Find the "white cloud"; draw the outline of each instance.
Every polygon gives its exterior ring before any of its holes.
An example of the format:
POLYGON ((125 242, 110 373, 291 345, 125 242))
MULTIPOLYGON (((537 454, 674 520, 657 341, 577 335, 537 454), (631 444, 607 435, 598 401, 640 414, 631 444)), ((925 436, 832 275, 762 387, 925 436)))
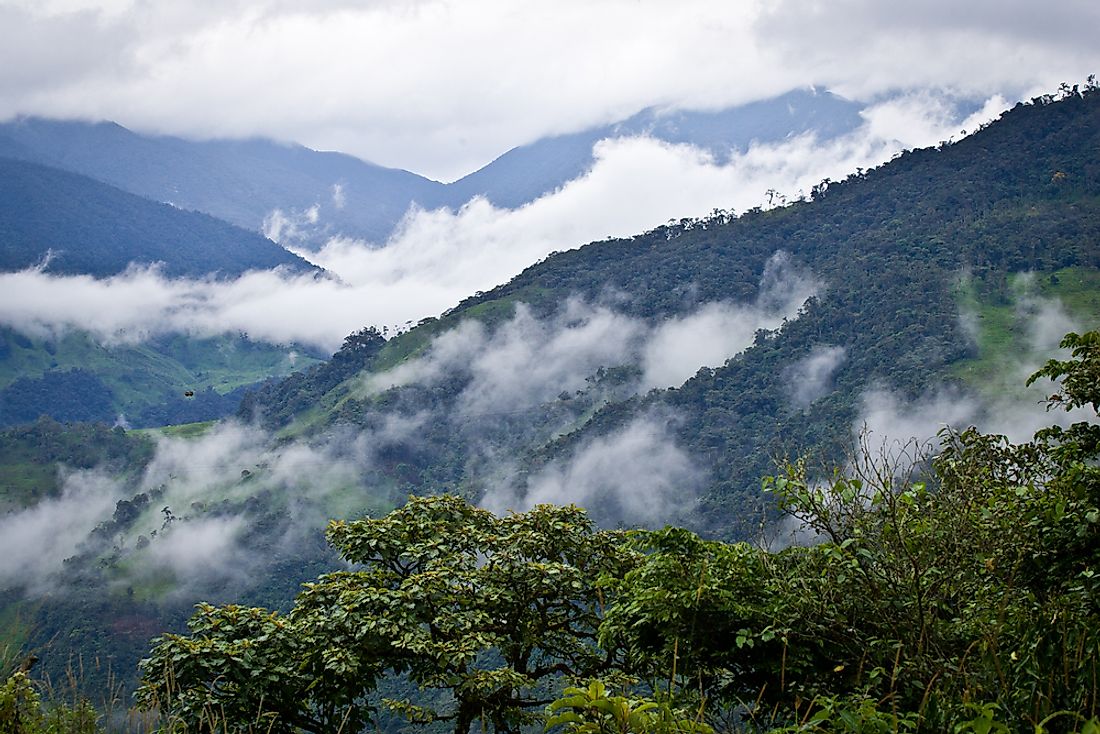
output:
POLYGON ((116 501, 121 498, 121 492, 114 478, 96 471, 82 471, 69 474, 65 479, 60 497, 42 499, 29 508, 0 516, 0 589, 25 584, 33 591, 43 590, 50 585, 49 575, 60 568, 63 560, 74 555, 80 545, 100 522, 110 519, 116 501))
POLYGON ((605 524, 620 522, 629 525, 663 524, 691 510, 706 473, 687 453, 678 447, 668 430, 669 420, 652 415, 638 418, 620 430, 594 439, 580 447, 568 458, 555 462, 527 479, 522 487, 503 486, 491 491, 481 504, 499 514, 510 510, 522 511, 543 503, 580 505, 589 509, 594 518, 605 524))
MULTIPOLYGON (((331 239, 319 252, 300 252, 339 278, 252 272, 233 282, 166 280, 150 270, 137 270, 101 281, 85 277, 55 277, 35 270, 0 275, 0 323, 39 333, 75 328, 90 330, 104 340, 131 341, 162 331, 180 331, 199 334, 245 331, 254 339, 283 343, 295 341, 336 349, 343 337, 366 324, 395 326, 437 315, 470 294, 497 286, 548 254, 609 236, 630 236, 675 218, 704 216, 716 208, 741 210, 761 204, 768 188, 792 196, 826 178, 840 179, 858 166, 867 168, 890 158, 902 144, 931 144, 950 135, 959 126, 940 108, 891 101, 889 115, 869 109, 867 125, 849 135, 820 144, 811 134, 770 145, 757 145, 721 164, 700 149, 643 138, 605 140, 596 146, 596 164, 587 175, 519 209, 499 209, 479 198, 457 210, 412 211, 384 247, 346 239, 331 239)), ((271 236, 292 240, 294 230, 317 218, 317 212, 273 212, 266 226, 271 236)))
POLYGON ((791 401, 796 407, 804 408, 825 395, 829 389, 833 374, 843 361, 846 355, 846 348, 838 346, 819 345, 814 347, 808 355, 793 366, 787 375, 791 388, 791 401))
POLYGON ((732 357, 752 345, 758 329, 773 330, 781 326, 784 320, 794 318, 805 301, 819 290, 820 286, 812 277, 793 266, 787 253, 780 251, 770 259, 761 278, 761 289, 754 304, 710 303, 685 316, 669 319, 653 331, 644 348, 642 388, 662 388, 679 386, 703 367, 719 367, 732 357))
POLYGON ((654 326, 642 320, 628 317, 605 305, 593 305, 571 297, 553 316, 539 320, 527 305, 519 302, 512 317, 492 330, 470 319, 435 338, 423 356, 407 361, 386 372, 368 377, 364 388, 371 393, 414 383, 429 385, 456 375, 468 380, 456 404, 456 417, 491 415, 534 406, 584 389, 600 367, 635 366, 641 370, 641 380, 626 387, 632 391, 679 386, 703 367, 718 367, 753 343, 757 330, 778 328, 787 318, 796 318, 803 303, 820 288, 812 276, 795 266, 787 252, 779 251, 769 259, 761 276, 759 294, 752 304, 717 302, 704 304, 692 312, 666 320, 654 326))
POLYGON ((511 147, 547 136, 620 120, 647 106, 714 109, 774 96, 796 87, 817 83, 866 100, 887 91, 916 87, 950 88, 973 94, 1016 93, 1081 79, 1096 69, 1100 54, 1090 31, 1100 24, 1100 9, 1083 0, 984 2, 961 6, 940 0, 915 0, 904 6, 859 0, 819 3, 689 0, 678 3, 562 0, 518 5, 507 0, 329 1, 304 4, 277 0, 242 2, 96 2, 88 1, 9 2, 0 7, 0 117, 20 113, 116 119, 128 127, 193 136, 267 136, 350 153, 449 180, 475 169, 511 147))

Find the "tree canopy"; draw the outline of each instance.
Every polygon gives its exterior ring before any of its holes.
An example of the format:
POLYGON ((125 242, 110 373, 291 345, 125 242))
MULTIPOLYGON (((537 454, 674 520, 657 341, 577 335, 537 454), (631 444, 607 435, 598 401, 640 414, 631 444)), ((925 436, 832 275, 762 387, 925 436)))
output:
MULTIPOLYGON (((788 465, 764 483, 807 543, 772 551, 761 544, 711 542, 682 529, 622 532, 597 529, 580 508, 544 506, 500 518, 451 495, 415 498, 385 517, 330 523, 327 538, 351 566, 306 585, 288 614, 244 607, 200 605, 187 634, 161 636, 145 662, 139 700, 188 730, 247 731, 261 721, 270 732, 361 730, 384 707, 414 723, 447 722, 458 733, 479 725, 503 733, 543 720, 575 732, 846 731, 1097 731, 1100 700, 1096 683, 1100 670, 1100 473, 1094 421, 1046 431, 1023 445, 971 429, 944 432, 938 454, 900 463, 866 452, 829 477, 813 471, 805 462, 788 465), (401 701, 380 698, 379 680, 403 675, 422 692, 401 701)), ((1073 358, 1049 363, 1033 377, 1060 380, 1050 406, 1095 408, 1100 332, 1065 337, 1073 358)))

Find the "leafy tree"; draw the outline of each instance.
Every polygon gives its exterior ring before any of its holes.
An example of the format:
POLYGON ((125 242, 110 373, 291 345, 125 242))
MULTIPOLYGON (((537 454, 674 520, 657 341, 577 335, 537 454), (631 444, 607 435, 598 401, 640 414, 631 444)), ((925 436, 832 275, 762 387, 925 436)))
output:
POLYGON ((16 671, 0 686, 0 730, 7 734, 98 734, 103 731, 99 726, 100 715, 86 699, 77 699, 72 706, 63 704, 44 708, 34 685, 25 672, 16 671))
MULTIPOLYGON (((619 594, 600 631, 627 650, 626 668, 656 681, 663 676, 682 698, 693 697, 715 726, 724 710, 753 718, 757 726, 789 726, 789 730, 829 731, 1054 730, 1095 725, 1100 706, 1096 685, 1100 667, 1100 491, 1095 422, 1080 422, 1067 429, 1045 428, 1034 441, 1017 445, 973 429, 946 433, 934 459, 900 463, 864 450, 844 472, 824 477, 798 462, 764 483, 813 543, 772 553, 761 548, 704 541, 681 529, 638 534, 633 541, 648 551, 642 563, 617 584, 619 594)), ((1049 405, 1096 409, 1100 332, 1068 336, 1062 344, 1073 349, 1073 360, 1051 362, 1034 376, 1062 380, 1049 405)))
POLYGON ((142 666, 144 678, 138 697, 144 706, 159 707, 170 720, 201 729, 216 715, 228 731, 245 731, 260 720, 273 731, 357 731, 371 716, 370 696, 382 674, 404 674, 420 687, 449 693, 450 702, 437 707, 387 700, 387 706, 415 722, 450 721, 456 732, 466 732, 478 718, 500 731, 513 731, 539 715, 530 711, 553 700, 552 686, 557 677, 586 678, 611 670, 617 655, 595 643, 606 597, 599 583, 602 576, 621 577, 637 560, 636 553, 624 547, 621 533, 597 530, 580 508, 543 506, 501 518, 450 495, 415 499, 384 518, 331 523, 327 537, 355 569, 329 574, 307 585, 286 617, 260 609, 202 606, 190 622, 190 634, 162 636, 142 666))

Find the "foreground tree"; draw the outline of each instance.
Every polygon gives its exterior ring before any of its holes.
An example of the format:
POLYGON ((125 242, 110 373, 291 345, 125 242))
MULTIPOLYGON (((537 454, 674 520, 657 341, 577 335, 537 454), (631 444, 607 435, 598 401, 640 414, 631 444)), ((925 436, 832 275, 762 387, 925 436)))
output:
POLYGON ((415 722, 449 721, 457 732, 465 732, 479 719, 497 731, 515 731, 554 698, 554 687, 561 678, 588 678, 609 671, 617 661, 615 652, 595 644, 606 596, 599 587, 601 577, 620 577, 638 561, 636 553, 624 547, 622 533, 599 531, 579 508, 546 506, 501 518, 452 496, 416 498, 384 518, 330 523, 328 538, 355 569, 329 574, 307 586, 286 616, 260 609, 201 606, 190 622, 190 634, 162 636, 144 663, 139 700, 189 730, 351 732, 363 729, 372 714, 378 676, 404 674, 422 689, 447 691, 450 702, 436 707, 405 701, 385 701, 386 705, 415 722))
POLYGON ((871 451, 854 458, 845 471, 823 476, 798 463, 764 483, 812 542, 773 553, 760 548, 705 542, 680 529, 635 534, 632 541, 647 551, 642 564, 617 582, 619 597, 602 626, 604 637, 630 652, 625 664, 679 699, 705 708, 711 726, 728 729, 746 725, 794 731, 1100 731, 1100 426, 1100 332, 1065 337, 1073 359, 1049 362, 1031 381, 1050 378, 1061 382, 1048 407, 1091 408, 1091 420, 1040 431, 1034 441, 1018 445, 977 431, 944 432, 938 455, 901 463, 871 451))

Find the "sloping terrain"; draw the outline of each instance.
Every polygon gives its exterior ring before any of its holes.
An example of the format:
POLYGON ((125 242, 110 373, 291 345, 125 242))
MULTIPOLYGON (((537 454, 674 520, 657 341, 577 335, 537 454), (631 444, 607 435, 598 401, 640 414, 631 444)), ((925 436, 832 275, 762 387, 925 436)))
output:
POLYGON ((207 213, 251 230, 260 230, 276 209, 297 223, 296 240, 317 246, 336 233, 383 243, 413 203, 425 208, 461 206, 475 196, 485 196, 496 205, 513 208, 533 200, 584 174, 593 164, 593 145, 601 139, 645 135, 671 143, 689 143, 711 152, 719 161, 755 142, 773 142, 811 131, 822 141, 851 130, 860 124, 859 105, 824 92, 795 91, 774 99, 716 112, 663 112, 649 109, 621 122, 535 142, 509 151, 479 170, 447 185, 402 170, 385 168, 344 155, 262 140, 197 142, 172 137, 140 135, 115 124, 26 119, 0 124, 0 155, 24 159, 86 175, 148 198, 207 213), (316 221, 308 221, 308 211, 315 210, 316 221))
POLYGON ((44 650, 42 668, 54 676, 73 654, 111 656, 127 672, 155 632, 178 627, 196 598, 240 601, 285 609, 299 581, 336 566, 318 531, 326 518, 382 513, 408 493, 458 492, 501 511, 540 501, 580 501, 605 525, 682 522, 719 537, 749 537, 761 517, 760 477, 774 471, 773 457, 813 453, 831 459, 840 455, 875 389, 897 397, 902 414, 932 403, 941 421, 939 390, 958 403, 1032 344, 1033 306, 1055 303, 1079 318, 1100 317, 1096 295, 1100 252, 1100 93, 1021 105, 989 127, 954 145, 909 153, 882 167, 815 190, 812 202, 681 224, 552 256, 499 289, 472 297, 445 315, 386 342, 370 328, 349 336, 337 357, 252 393, 241 406, 246 422, 154 434, 154 454, 111 433, 113 475, 48 466, 56 496, 44 501, 28 490, 41 440, 72 446, 48 421, 8 431, 17 504, 38 503, 0 520, 44 534, 25 543, 46 553, 11 546, 0 614, 9 645, 44 650), (716 343, 722 348, 703 355, 698 348, 716 343))
MULTIPOLYGON (((742 534, 730 523, 757 504, 759 476, 769 472, 775 457, 814 450, 835 458, 865 407, 865 395, 876 387, 910 401, 953 386, 962 389, 961 366, 983 355, 964 325, 960 283, 968 282, 990 302, 1010 303, 1009 275, 1017 273, 1093 272, 1100 264, 1100 94, 1094 90, 1056 102, 1046 98, 1016 107, 987 128, 944 148, 913 151, 877 169, 817 188, 812 200, 781 208, 660 228, 630 239, 604 241, 552 256, 501 287, 467 300, 448 314, 388 343, 367 373, 326 392, 284 431, 315 435, 343 423, 371 431, 386 420, 430 416, 413 442, 394 450, 391 467, 377 478, 412 492, 459 491, 478 498, 506 487, 516 503, 540 486, 549 471, 567 479, 592 445, 608 446, 640 425, 679 449, 698 472, 672 504, 691 514, 687 522, 725 534, 742 534), (586 313, 565 316, 564 333, 590 322, 598 306, 656 329, 661 323, 685 320, 710 305, 761 303, 767 268, 779 254, 795 272, 816 283, 813 297, 779 325, 759 332, 726 363, 712 364, 677 389, 649 391, 637 380, 638 355, 581 365, 586 372, 561 381, 558 389, 511 404, 498 392, 498 407, 469 412, 470 390, 479 386, 473 365, 493 357, 473 351, 448 369, 388 371, 403 364, 431 365, 432 355, 473 338, 457 327, 466 319, 479 319, 488 330, 518 329, 523 318, 547 325, 578 301, 590 305, 586 313), (823 350, 835 350, 836 362, 813 395, 795 397, 799 376, 823 350)), ((252 416, 286 416, 272 394, 259 395, 252 416)), ((613 479, 583 498, 598 510, 601 499, 614 502, 613 479)), ((627 451, 618 457, 625 463, 638 459, 627 451)))
POLYGON ((123 272, 133 264, 148 266, 159 263, 165 276, 175 277, 234 276, 253 270, 281 267, 300 272, 317 271, 316 267, 264 237, 203 214, 144 199, 85 176, 11 158, 0 158, 0 271, 17 271, 43 264, 49 273, 107 276, 123 272))
POLYGON ((135 344, 105 345, 85 332, 71 332, 59 337, 30 337, 9 328, 0 328, 0 426, 30 422, 45 414, 61 421, 114 422, 119 419, 136 428, 215 419, 235 412, 245 389, 271 378, 281 377, 318 362, 318 356, 300 347, 273 345, 249 340, 242 336, 199 337, 164 335, 135 344))

